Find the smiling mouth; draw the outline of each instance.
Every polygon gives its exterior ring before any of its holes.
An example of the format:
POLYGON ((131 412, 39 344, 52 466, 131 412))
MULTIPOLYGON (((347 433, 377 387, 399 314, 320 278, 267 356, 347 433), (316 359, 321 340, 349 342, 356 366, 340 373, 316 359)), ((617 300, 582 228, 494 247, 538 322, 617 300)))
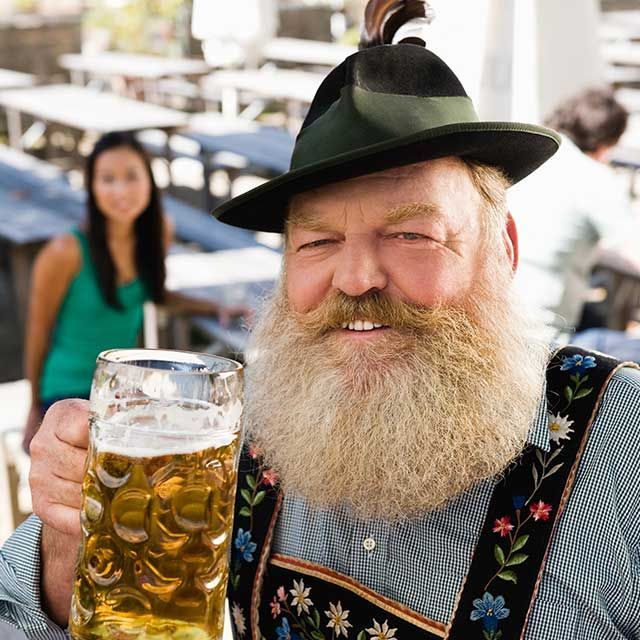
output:
POLYGON ((342 324, 342 328, 351 331, 361 332, 372 331, 378 329, 384 328, 388 328, 387 325, 376 323, 366 320, 354 320, 356 321, 346 322, 342 324))

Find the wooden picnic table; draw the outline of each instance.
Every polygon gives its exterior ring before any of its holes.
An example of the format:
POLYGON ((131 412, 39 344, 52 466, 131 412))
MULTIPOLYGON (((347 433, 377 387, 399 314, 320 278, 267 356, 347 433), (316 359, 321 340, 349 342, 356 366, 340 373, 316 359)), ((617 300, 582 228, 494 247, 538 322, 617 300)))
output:
POLYGON ((271 68, 264 68, 259 70, 217 71, 201 79, 202 94, 205 99, 222 99, 222 113, 227 117, 234 118, 238 116, 241 99, 241 95, 245 94, 251 97, 271 101, 280 101, 293 102, 305 105, 310 104, 320 83, 324 80, 325 74, 307 71, 271 68))
POLYGON ((167 141, 166 135, 155 132, 143 132, 139 137, 149 152, 153 155, 163 157, 168 160, 183 157, 187 157, 198 161, 203 165, 204 173, 205 197, 203 203, 204 209, 211 210, 215 205, 215 201, 208 188, 210 176, 214 171, 222 170, 227 173, 230 183, 239 175, 248 174, 271 178, 288 171, 295 138, 286 130, 239 118, 227 118, 218 113, 208 112, 196 114, 190 118, 189 126, 175 134, 167 141))
POLYGON ((22 136, 21 114, 26 114, 38 120, 63 126, 76 131, 101 134, 111 131, 136 131, 153 128, 171 131, 187 124, 188 116, 182 112, 125 98, 114 94, 100 92, 89 88, 65 84, 22 89, 0 91, 0 103, 7 111, 10 145, 19 149, 22 136))
POLYGON ((284 37, 273 39, 266 43, 261 51, 263 57, 268 60, 304 65, 334 67, 340 64, 344 59, 357 51, 356 47, 347 45, 296 38, 289 38, 284 37))
POLYGON ((155 80, 172 76, 191 76, 202 75, 210 72, 211 68, 203 59, 196 59, 133 54, 118 52, 104 52, 97 54, 64 54, 58 59, 60 66, 70 71, 72 80, 78 84, 84 84, 85 74, 96 77, 118 77, 137 78, 145 80, 155 80))
POLYGON ((606 62, 614 65, 635 67, 640 66, 640 43, 636 42, 626 42, 614 41, 601 44, 601 51, 606 62))
POLYGON ((5 69, 0 69, 0 90, 27 87, 32 86, 35 82, 35 78, 32 74, 23 73, 5 69))

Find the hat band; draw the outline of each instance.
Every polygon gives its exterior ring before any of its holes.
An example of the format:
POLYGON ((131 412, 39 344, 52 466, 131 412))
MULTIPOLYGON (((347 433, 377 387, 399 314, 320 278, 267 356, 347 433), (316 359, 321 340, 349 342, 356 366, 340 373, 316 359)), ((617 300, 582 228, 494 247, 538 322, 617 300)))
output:
POLYGON ((374 92, 350 85, 342 88, 340 98, 330 106, 328 110, 299 133, 291 161, 291 171, 375 144, 401 138, 430 129, 457 123, 477 122, 479 120, 470 97, 464 96, 425 97, 374 92))

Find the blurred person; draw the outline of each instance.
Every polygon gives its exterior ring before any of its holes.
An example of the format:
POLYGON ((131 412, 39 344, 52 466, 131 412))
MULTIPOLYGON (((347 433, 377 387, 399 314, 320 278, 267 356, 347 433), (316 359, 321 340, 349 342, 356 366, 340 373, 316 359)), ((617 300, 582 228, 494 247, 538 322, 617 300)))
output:
MULTIPOLYGON (((446 63, 422 46, 392 40, 403 21, 396 2, 371 11, 383 26, 381 40, 344 60, 320 85, 297 141, 289 172, 218 207, 218 219, 245 229, 285 232, 286 246, 281 282, 255 323, 249 347, 245 412, 246 448, 240 464, 228 595, 235 638, 481 639, 567 640, 638 639, 640 635, 639 436, 640 372, 604 356, 570 348, 552 352, 535 337, 536 319, 524 312, 511 284, 518 261, 518 233, 506 203, 506 187, 533 172, 557 150, 559 138, 551 129, 521 123, 480 121, 460 82, 446 63)), ((32 489, 36 514, 6 542, 0 555, 0 618, 25 630, 30 638, 64 639, 74 577, 73 557, 60 551, 78 546, 82 505, 80 492, 88 438, 88 403, 70 399, 50 409, 33 444, 32 489)), ((135 563, 105 545, 105 557, 96 551, 96 583, 106 584, 115 599, 140 612, 157 587, 141 571, 136 599, 121 578, 119 563, 135 563)), ((74 602, 75 615, 93 616, 93 584, 86 582, 74 602)), ((172 543, 191 552, 194 544, 210 544, 205 531, 192 529, 172 543)), ((189 590, 215 583, 208 574, 178 586, 189 590)), ((159 596, 180 606, 173 588, 159 596)))
POLYGON ((24 364, 26 375, 31 384, 31 407, 24 430, 23 445, 26 451, 42 417, 50 405, 63 398, 74 397, 88 398, 96 356, 104 349, 134 347, 140 345, 144 303, 150 300, 177 313, 216 315, 224 322, 232 315, 243 313, 243 307, 223 308, 213 302, 189 298, 165 289, 165 257, 173 236, 172 223, 164 214, 159 190, 156 186, 146 152, 131 133, 108 133, 98 140, 86 163, 87 217, 85 225, 51 240, 38 255, 33 268, 26 334, 24 364))
POLYGON ((528 300, 545 310, 546 321, 556 335, 570 336, 580 320, 589 288, 590 276, 600 247, 618 245, 636 236, 640 230, 634 218, 627 189, 607 164, 609 153, 627 127, 628 113, 608 88, 590 88, 560 104, 550 115, 544 123, 562 134, 562 144, 558 153, 538 171, 509 190, 509 206, 520 228, 520 267, 516 282, 528 300))

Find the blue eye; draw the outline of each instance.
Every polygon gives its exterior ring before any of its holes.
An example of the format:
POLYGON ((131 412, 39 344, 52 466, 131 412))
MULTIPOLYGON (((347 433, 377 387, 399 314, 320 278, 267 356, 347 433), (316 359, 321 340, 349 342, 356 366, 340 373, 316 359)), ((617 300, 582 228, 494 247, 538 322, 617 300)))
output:
POLYGON ((427 237, 422 234, 410 232, 398 232, 400 233, 393 234, 392 237, 397 238, 408 241, 425 239, 427 237))

